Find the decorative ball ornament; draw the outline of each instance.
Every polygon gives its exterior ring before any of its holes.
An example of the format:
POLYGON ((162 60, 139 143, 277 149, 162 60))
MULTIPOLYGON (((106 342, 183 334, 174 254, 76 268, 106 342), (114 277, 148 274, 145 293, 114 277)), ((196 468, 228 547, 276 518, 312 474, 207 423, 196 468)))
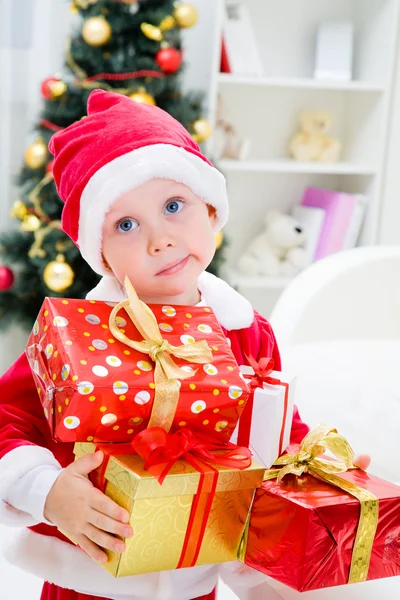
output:
POLYGON ((24 157, 25 162, 28 167, 32 169, 37 169, 42 168, 45 164, 47 160, 47 156, 48 152, 47 147, 42 138, 39 138, 34 142, 25 150, 24 157))
POLYGON ((108 43, 111 38, 112 34, 112 30, 111 26, 107 20, 102 16, 98 16, 96 17, 92 17, 87 19, 84 24, 82 28, 82 36, 85 42, 89 45, 95 47, 100 47, 108 43))
POLYGON ((175 73, 181 67, 182 63, 182 53, 175 48, 169 47, 161 48, 157 53, 155 59, 160 69, 166 73, 175 73))
POLYGON ((129 95, 130 98, 136 102, 156 106, 156 102, 153 96, 147 92, 143 89, 141 89, 129 95))
POLYGON ((217 231, 219 232, 215 233, 215 237, 216 249, 218 250, 222 245, 224 239, 224 235, 222 231, 217 231))
POLYGON ((196 142, 201 143, 205 142, 212 134, 212 129, 210 124, 206 118, 201 118, 197 120, 192 124, 192 129, 194 133, 192 135, 196 142))
POLYGON ((15 279, 13 271, 9 268, 1 264, 0 269, 0 291, 4 292, 5 291, 10 290, 13 285, 15 279))
POLYGON ((45 99, 54 100, 63 96, 67 90, 67 86, 65 82, 61 80, 54 77, 46 78, 42 83, 41 90, 42 95, 45 99))
POLYGON ((141 23, 141 30, 144 35, 149 39, 160 42, 163 40, 164 34, 165 31, 169 31, 176 27, 176 23, 175 19, 171 15, 167 15, 161 22, 158 26, 145 22, 141 23))
POLYGON ((163 38, 163 34, 160 28, 148 23, 142 23, 141 26, 141 30, 144 35, 149 39, 160 42, 163 38))
POLYGON ((65 258, 62 254, 58 254, 55 261, 48 263, 43 272, 43 278, 46 285, 49 289, 55 292, 61 292, 71 287, 75 276, 74 272, 69 264, 65 262, 65 258))
POLYGON ((174 10, 173 15, 179 27, 184 28, 189 28, 195 25, 198 19, 198 14, 196 9, 193 5, 182 3, 183 4, 178 4, 174 10))
MULTIPOLYGON (((134 15, 138 13, 140 9, 139 3, 140 2, 133 0, 133 2, 131 1, 129 5, 129 10, 130 14, 134 15)), ((123 2, 126 4, 127 4, 127 2, 123 2)))
POLYGON ((34 214, 28 214, 23 218, 21 226, 21 230, 25 232, 34 232, 38 230, 41 226, 41 220, 34 214))
POLYGON ((99 1, 97 0, 74 0, 74 2, 76 5, 78 7, 82 9, 87 9, 90 5, 94 5, 95 4, 99 1))
POLYGON ((23 220, 24 218, 28 213, 29 212, 27 207, 24 202, 20 200, 16 200, 14 203, 12 208, 10 212, 10 216, 14 218, 19 218, 17 219, 23 220))

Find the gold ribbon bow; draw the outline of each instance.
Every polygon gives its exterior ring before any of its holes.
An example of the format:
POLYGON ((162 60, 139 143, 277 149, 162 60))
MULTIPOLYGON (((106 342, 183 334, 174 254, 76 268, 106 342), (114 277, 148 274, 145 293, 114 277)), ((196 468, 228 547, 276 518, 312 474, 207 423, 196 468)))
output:
POLYGON ((179 398, 179 385, 178 381, 192 377, 193 373, 183 370, 173 360, 172 355, 191 363, 204 364, 212 362, 212 352, 206 341, 197 342, 192 344, 177 346, 173 346, 162 337, 154 314, 148 306, 139 299, 129 279, 125 277, 125 287, 128 297, 113 308, 109 320, 109 326, 113 336, 121 342, 138 351, 148 355, 155 364, 154 380, 155 386, 155 397, 148 427, 162 427, 168 432, 172 425, 179 398), (120 309, 125 309, 133 323, 144 339, 140 342, 131 340, 117 327, 115 319, 120 309))
POLYGON ((149 39, 160 42, 163 40, 163 32, 168 31, 172 29, 176 26, 176 22, 173 16, 169 15, 163 19, 158 27, 148 23, 144 22, 141 25, 141 30, 144 35, 149 39))
POLYGON ((353 550, 349 579, 349 583, 358 583, 367 579, 373 543, 378 523, 379 511, 379 500, 374 494, 338 476, 353 467, 354 452, 344 437, 338 434, 337 430, 321 423, 307 435, 300 445, 298 453, 284 455, 277 459, 273 466, 282 468, 268 470, 264 477, 264 481, 276 478, 279 483, 287 474, 301 475, 307 473, 343 490, 357 498, 361 505, 359 522, 353 550), (327 450, 335 455, 338 460, 327 460, 320 457, 327 450))

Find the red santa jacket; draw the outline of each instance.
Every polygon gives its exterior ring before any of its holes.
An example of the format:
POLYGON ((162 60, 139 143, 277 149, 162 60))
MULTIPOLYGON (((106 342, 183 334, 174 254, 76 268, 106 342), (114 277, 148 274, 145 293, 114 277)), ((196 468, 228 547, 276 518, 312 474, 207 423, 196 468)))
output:
MULTIPOLYGON (((0 521, 6 524, 27 525, 30 531, 9 551, 9 560, 53 583, 85 593, 98 594, 100 588, 111 597, 122 598, 120 580, 107 579, 107 586, 102 580, 106 572, 74 546, 51 524, 44 522, 43 511, 45 497, 60 471, 74 460, 73 444, 56 442, 52 439, 25 354, 23 354, 0 380, 0 521), (86 567, 86 577, 80 577, 83 572, 82 560, 86 567), (17 498, 15 504, 11 507, 10 498, 17 498), (65 574, 66 560, 70 566, 65 574), (30 512, 30 505, 36 509, 30 512), (42 552, 43 560, 39 560, 42 552)), ((258 360, 263 357, 273 357, 276 369, 280 371, 281 363, 278 348, 271 326, 265 318, 254 312, 249 303, 223 281, 204 273, 206 282, 201 290, 204 299, 214 311, 228 339, 238 364, 247 364, 246 357, 251 356, 258 360)), ((208 593, 215 584, 215 567, 196 567, 187 571, 193 571, 194 581, 187 582, 188 588, 187 597, 193 597, 208 593), (213 573, 210 582, 204 587, 198 585, 199 581, 206 581, 213 573)), ((290 442, 300 442, 309 429, 301 420, 297 408, 295 408, 290 442)), ((135 577, 135 590, 139 586, 139 594, 125 597, 141 599, 154 594, 154 589, 136 585, 138 578, 146 577, 148 582, 155 574, 135 577)), ((180 589, 183 582, 179 581, 180 589)))

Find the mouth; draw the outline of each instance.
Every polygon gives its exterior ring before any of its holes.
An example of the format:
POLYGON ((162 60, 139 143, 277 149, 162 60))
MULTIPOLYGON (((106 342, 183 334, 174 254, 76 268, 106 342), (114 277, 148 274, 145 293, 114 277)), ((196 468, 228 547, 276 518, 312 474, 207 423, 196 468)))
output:
POLYGON ((186 266, 189 260, 190 256, 188 256, 182 260, 179 260, 172 263, 168 265, 161 271, 156 274, 156 276, 167 276, 175 274, 183 270, 186 266))

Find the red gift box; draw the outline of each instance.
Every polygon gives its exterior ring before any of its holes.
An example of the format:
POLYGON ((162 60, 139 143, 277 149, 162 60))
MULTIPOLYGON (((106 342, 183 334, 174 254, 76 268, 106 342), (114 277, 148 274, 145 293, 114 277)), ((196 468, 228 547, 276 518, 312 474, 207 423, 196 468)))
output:
POLYGON ((362 508, 359 500, 343 490, 309 474, 298 476, 289 473, 279 483, 275 480, 265 481, 262 488, 257 490, 251 513, 245 556, 240 557, 246 564, 287 585, 300 592, 400 575, 400 487, 359 470, 354 469, 332 477, 338 478, 362 488, 365 499, 372 494, 378 499, 375 505, 373 500, 367 501, 364 534, 360 536, 358 532, 362 508), (379 514, 376 530, 373 524, 375 508, 379 514))
MULTIPOLYGON (((148 355, 127 346, 126 341, 143 342, 143 338, 126 312, 120 312, 115 320, 117 332, 113 335, 110 330, 114 322, 109 323, 113 304, 100 301, 46 298, 35 323, 26 350, 43 407, 55 440, 65 442, 89 441, 100 442, 129 442, 139 432, 148 426, 153 409, 155 394, 155 365, 148 355)), ((248 390, 223 332, 210 308, 206 307, 153 305, 152 310, 157 320, 156 329, 168 343, 190 352, 195 341, 206 340, 212 353, 208 364, 192 364, 183 359, 173 357, 174 362, 191 378, 177 382, 180 386, 179 402, 171 417, 172 422, 171 433, 183 426, 223 441, 229 440, 248 397, 248 390)))

